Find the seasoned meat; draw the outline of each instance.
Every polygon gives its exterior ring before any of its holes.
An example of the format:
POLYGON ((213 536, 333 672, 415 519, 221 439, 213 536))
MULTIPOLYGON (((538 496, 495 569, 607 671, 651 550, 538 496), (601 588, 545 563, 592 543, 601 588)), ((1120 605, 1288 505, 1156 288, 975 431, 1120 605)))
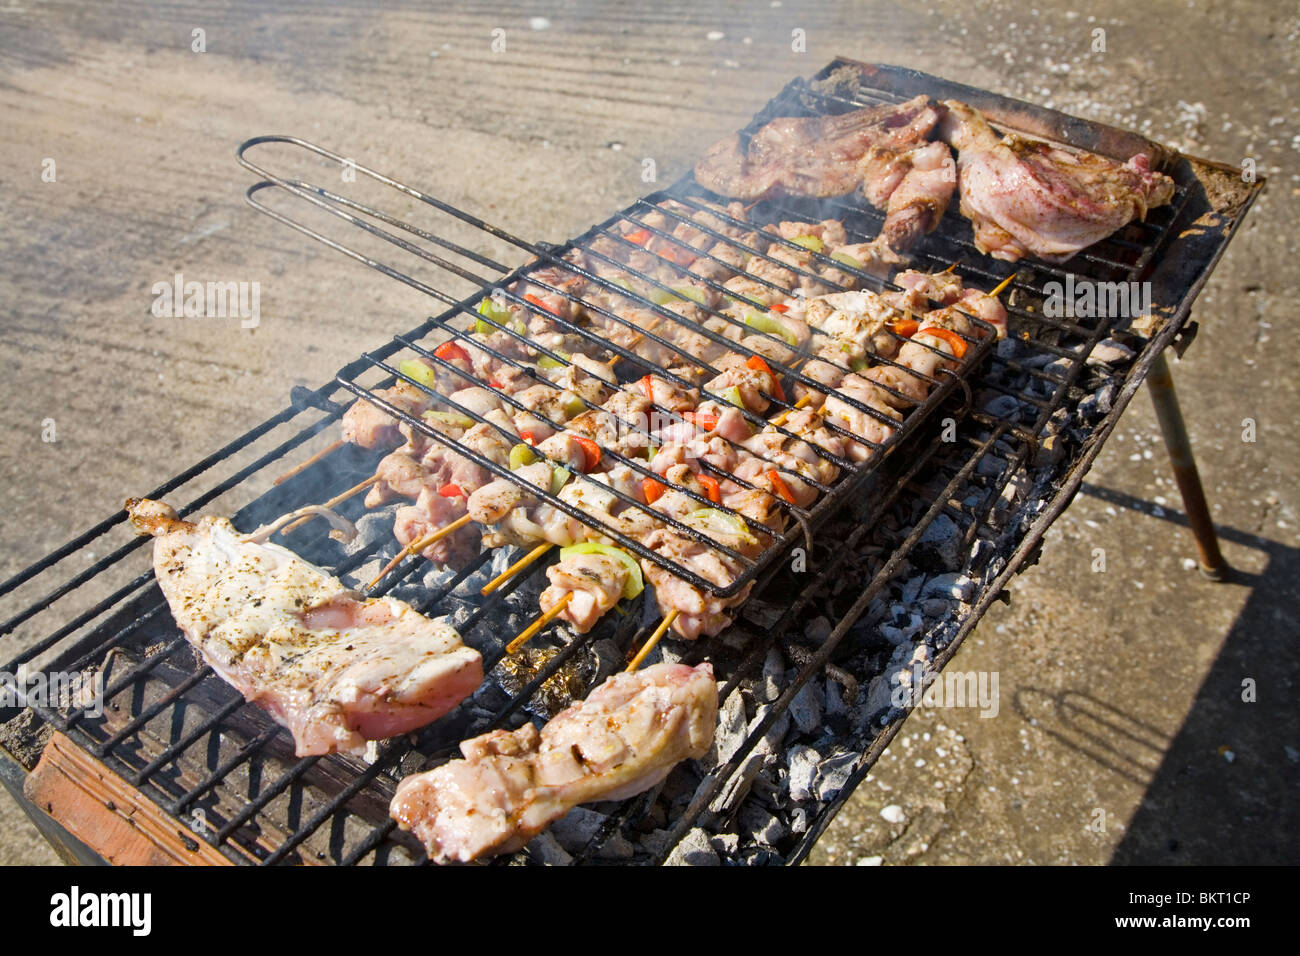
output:
POLYGON ((863 109, 834 116, 776 119, 757 131, 745 147, 737 133, 713 145, 695 169, 696 181, 717 194, 739 199, 757 199, 783 195, 823 197, 846 195, 863 184, 862 159, 876 146, 899 149, 922 144, 940 117, 928 97, 920 96, 905 103, 863 109))
POLYGON ((138 532, 155 536, 154 567, 158 583, 185 637, 220 676, 292 732, 298 756, 358 750, 368 741, 406 733, 425 725, 456 707, 483 680, 480 654, 462 644, 458 634, 447 623, 427 619, 404 602, 391 598, 366 599, 331 575, 281 547, 238 533, 227 518, 210 516, 193 523, 179 520, 175 511, 161 503, 133 498, 126 507, 138 532))
POLYGON ((1175 188, 1172 179, 1151 169, 1148 157, 1140 152, 1124 163, 1086 152, 1072 152, 1015 134, 1000 138, 978 110, 957 101, 947 101, 948 111, 937 134, 956 149, 961 211, 974 225, 976 247, 996 258, 1014 262, 1029 254, 1058 264, 1136 219, 1144 218, 1148 209, 1169 203, 1175 188))
POLYGON ((392 800, 391 814, 402 828, 415 832, 436 862, 471 860, 518 849, 539 832, 580 803, 628 798, 661 782, 680 760, 701 758, 710 748, 716 723, 718 695, 710 664, 694 667, 663 663, 632 673, 615 673, 584 700, 562 711, 539 731, 530 723, 515 731, 499 730, 461 743, 463 758, 402 780, 392 800))

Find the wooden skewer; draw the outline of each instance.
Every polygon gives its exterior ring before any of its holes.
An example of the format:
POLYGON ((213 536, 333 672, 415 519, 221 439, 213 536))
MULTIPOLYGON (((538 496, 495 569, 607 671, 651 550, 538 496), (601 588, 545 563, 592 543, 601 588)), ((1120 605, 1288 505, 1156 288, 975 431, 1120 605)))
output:
POLYGON ((514 654, 538 633, 565 610, 575 592, 569 591, 553 606, 541 615, 506 646, 506 653, 510 655, 514 654))
MULTIPOLYGON (((328 508, 334 508, 343 501, 354 496, 380 480, 378 474, 368 478, 326 502, 324 506, 328 508)), ((308 515, 296 520, 284 528, 281 533, 287 535, 297 528, 309 523, 317 515, 308 515)))
POLYGON ((472 519, 469 514, 465 514, 451 523, 408 545, 393 558, 364 589, 369 590, 375 587, 386 575, 400 564, 407 556, 419 553, 438 541, 470 523, 472 519))
POLYGON ((771 420, 771 424, 778 426, 783 426, 794 410, 802 409, 811 403, 812 398, 811 394, 806 394, 795 403, 794 407, 776 416, 771 420))
POLYGON ((1005 279, 995 288, 986 294, 986 297, 993 297, 995 298, 1011 284, 1017 276, 1014 273, 1005 279))
POLYGON ((638 669, 640 665, 658 644, 679 615, 678 609, 672 609, 662 620, 654 632, 628 664, 626 671, 632 672, 638 669))
POLYGON ((302 472, 345 445, 346 441, 338 440, 310 457, 294 468, 274 480, 273 485, 279 485, 302 472))
POLYGON ((482 596, 487 596, 500 587, 514 575, 530 565, 543 556, 554 545, 549 542, 544 542, 533 549, 526 555, 511 565, 500 574, 485 585, 481 590, 482 596))
POLYGON ((958 267, 958 263, 954 262, 944 270, 942 274, 949 274, 953 272, 958 267))

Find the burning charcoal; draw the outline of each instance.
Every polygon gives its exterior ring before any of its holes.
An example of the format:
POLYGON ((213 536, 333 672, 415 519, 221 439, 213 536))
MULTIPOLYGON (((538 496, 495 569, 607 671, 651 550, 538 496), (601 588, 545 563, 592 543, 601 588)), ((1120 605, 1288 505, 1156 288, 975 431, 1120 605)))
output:
POLYGON ((557 866, 566 866, 572 864, 572 856, 562 848, 553 835, 548 831, 544 831, 535 837, 528 843, 526 848, 529 855, 544 865, 557 866))
MULTIPOLYGON (((716 814, 721 814, 727 809, 735 806, 747 796, 768 757, 779 749, 791 722, 790 714, 787 710, 779 716, 772 726, 726 782, 710 804, 710 810, 716 814)), ((771 709, 770 704, 759 705, 753 721, 745 728, 744 738, 753 732, 771 709)))
POLYGON ((1016 339, 1011 337, 1008 337, 997 342, 996 353, 998 357, 1007 360, 1017 360, 1024 364, 1027 360, 1019 355, 1024 350, 1016 339))
POLYGON ((715 731, 712 752, 704 758, 703 765, 708 769, 726 762, 734 755, 746 738, 748 731, 743 698, 739 692, 732 692, 720 705, 718 723, 715 731))
POLYGON ((820 728, 822 721, 824 695, 820 681, 813 679, 807 682, 796 695, 791 703, 790 712, 796 727, 805 734, 812 733, 820 728))
POLYGON ((802 802, 813 798, 813 786, 821 756, 818 752, 810 747, 799 745, 791 749, 788 756, 789 775, 788 780, 788 790, 791 801, 802 802))
MULTIPOLYGON (((1062 377, 1068 376, 1076 362, 1076 358, 1060 357, 1044 366, 1043 370, 1047 375, 1062 377)), ((1048 382, 1041 380, 1036 380, 1036 384, 1044 385, 1049 393, 1056 388, 1055 383, 1048 382)))
POLYGON ((665 861, 665 865, 718 866, 720 861, 710 842, 710 834, 698 827, 689 831, 686 835, 673 849, 665 861))
MULTIPOLYGON (((580 854, 596 834, 607 819, 605 814, 582 807, 575 807, 550 827, 550 831, 561 846, 571 854, 580 854)), ((621 834, 614 831, 597 850, 596 857, 602 859, 630 859, 634 853, 634 846, 621 834)))
POLYGON ((982 408, 984 412, 991 416, 1004 421, 1013 422, 1019 420, 1020 402, 1013 396, 1002 394, 998 394, 983 404, 982 408))
POLYGON ((817 799, 821 801, 830 800, 846 786, 859 759, 857 753, 839 753, 826 759, 819 765, 814 790, 817 799))
MULTIPOLYGON (((588 655, 580 651, 560 666, 558 671, 545 680, 526 706, 529 711, 549 720, 574 701, 584 698, 595 665, 588 655)), ((525 647, 518 653, 504 657, 493 671, 493 675, 507 693, 515 695, 533 679, 558 654, 560 649, 525 647)))
POLYGON ((936 566, 945 570, 954 570, 958 567, 965 552, 960 530, 952 519, 941 513, 927 528, 917 544, 914 554, 918 563, 936 566))
POLYGON ((921 603, 922 610, 927 618, 933 619, 946 617, 952 610, 952 605, 949 600, 941 598, 931 598, 924 599, 921 603))
POLYGON ((765 847, 751 847, 743 848, 740 857, 741 864, 747 866, 765 866, 780 865, 785 862, 780 855, 765 847))
POLYGON ((819 644, 824 643, 829 637, 833 629, 830 621, 825 616, 819 616, 812 619, 805 627, 805 634, 809 641, 819 644))
POLYGON ((776 817, 751 799, 743 807, 738 818, 738 825, 751 834, 755 842, 770 846, 776 846, 786 835, 786 829, 776 817))

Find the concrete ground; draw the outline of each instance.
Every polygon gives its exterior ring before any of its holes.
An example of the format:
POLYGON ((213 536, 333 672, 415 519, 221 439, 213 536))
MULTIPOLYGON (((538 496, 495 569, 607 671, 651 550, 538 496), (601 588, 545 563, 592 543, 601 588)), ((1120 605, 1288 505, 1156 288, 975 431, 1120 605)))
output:
MULTIPOLYGON (((989 613, 953 666, 1000 672, 1002 710, 992 720, 959 710, 918 713, 818 846, 813 862, 1296 862, 1300 736, 1296 716, 1300 478, 1292 322, 1298 287, 1292 239, 1300 208, 1299 18, 1292 6, 1270 2, 1058 2, 802 3, 522 4, 175 2, 158 9, 111 0, 92 4, 7 2, 0 7, 1 359, 0 481, 9 489, 0 528, 0 578, 17 571, 78 531, 283 406, 291 385, 323 383, 340 364, 411 324, 430 307, 424 296, 334 256, 245 207, 234 145, 255 133, 293 132, 411 182, 531 238, 562 239, 647 190, 644 159, 668 183, 719 135, 738 126, 791 77, 811 74, 835 54, 910 66, 1122 126, 1225 163, 1250 158, 1271 183, 1200 301, 1201 338, 1174 371, 1234 579, 1214 586, 1184 566, 1191 549, 1149 404, 1140 395, 1075 503, 1053 531, 1041 564, 1016 581, 1010 607, 989 613), (260 323, 152 318, 152 285, 182 271, 188 279, 260 282, 260 323), (1095 547, 1107 549, 1107 572, 1090 573, 1095 547), (1257 441, 1241 441, 1246 418, 1256 422, 1257 441), (1255 681, 1255 702, 1241 700, 1244 680, 1255 681), (52 417, 58 440, 41 441, 52 417)), ((0 863, 55 861, 8 798, 0 798, 0 863)))

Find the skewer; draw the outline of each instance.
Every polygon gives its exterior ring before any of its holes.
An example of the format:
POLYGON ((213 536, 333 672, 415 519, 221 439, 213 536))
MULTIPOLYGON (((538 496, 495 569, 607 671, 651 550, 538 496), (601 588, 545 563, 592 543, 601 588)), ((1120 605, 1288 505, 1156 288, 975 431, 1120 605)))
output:
POLYGON ((481 590, 481 595, 487 596, 500 587, 514 575, 530 565, 543 556, 554 545, 549 542, 542 542, 522 558, 515 562, 484 586, 481 590))
POLYGON ((662 639, 676 619, 679 613, 678 609, 673 609, 663 618, 657 628, 628 664, 626 672, 634 672, 662 639))
POLYGON ((575 592, 570 591, 565 593, 555 605, 541 615, 506 646, 506 654, 510 655, 515 653, 553 620, 563 612, 572 598, 575 592))
MULTIPOLYGON (((375 474, 324 503, 324 507, 332 509, 342 502, 354 496, 379 481, 379 475, 375 474)), ((310 522, 315 514, 299 518, 283 528, 282 534, 287 535, 296 529, 310 522)))
POLYGON ((989 297, 995 298, 1011 284, 1016 277, 1014 273, 1005 279, 997 286, 985 295, 989 297))
POLYGON ((320 516, 328 520, 332 529, 329 536, 341 541, 349 541, 356 537, 357 529, 353 523, 332 511, 328 505, 309 505, 283 515, 271 522, 253 531, 248 538, 249 542, 263 542, 267 540, 286 523, 305 515, 301 520, 309 520, 313 517, 320 516))
POLYGON ((793 411, 806 407, 811 401, 811 394, 806 394, 797 401, 792 409, 783 412, 772 419, 771 423, 778 426, 783 426, 793 411))
POLYGON ((369 590, 374 588, 387 574, 395 568, 408 556, 419 553, 443 538, 452 534, 472 521, 470 514, 465 514, 449 524, 413 542, 397 553, 394 557, 364 589, 369 590))
POLYGON ((941 274, 950 274, 958 267, 958 263, 954 262, 947 267, 941 274))
POLYGON ((297 475, 339 449, 347 443, 340 439, 313 455, 297 466, 275 479, 272 484, 277 486, 297 475))

